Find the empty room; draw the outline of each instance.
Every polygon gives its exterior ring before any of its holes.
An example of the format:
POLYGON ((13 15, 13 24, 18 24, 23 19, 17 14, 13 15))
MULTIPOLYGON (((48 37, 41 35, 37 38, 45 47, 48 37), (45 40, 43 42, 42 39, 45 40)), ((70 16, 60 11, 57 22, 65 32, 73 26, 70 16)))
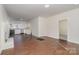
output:
POLYGON ((79 55, 79 5, 77 4, 0 4, 0 54, 3 55, 79 55))

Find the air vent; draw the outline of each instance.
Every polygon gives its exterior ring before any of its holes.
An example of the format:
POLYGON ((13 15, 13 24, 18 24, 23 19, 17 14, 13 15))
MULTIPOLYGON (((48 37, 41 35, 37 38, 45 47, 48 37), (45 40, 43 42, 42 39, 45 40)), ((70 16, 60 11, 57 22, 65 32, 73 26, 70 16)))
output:
POLYGON ((39 38, 36 39, 42 41, 45 39, 39 38))

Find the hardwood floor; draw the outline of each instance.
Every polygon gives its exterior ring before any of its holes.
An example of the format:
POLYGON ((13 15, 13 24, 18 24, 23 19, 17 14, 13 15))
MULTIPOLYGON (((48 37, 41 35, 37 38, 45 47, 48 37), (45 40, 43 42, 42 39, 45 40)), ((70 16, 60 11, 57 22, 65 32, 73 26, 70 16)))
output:
POLYGON ((28 37, 30 38, 26 37, 26 35, 15 35, 14 40, 14 48, 7 49, 2 52, 2 55, 78 55, 79 53, 79 45, 77 44, 72 43, 68 42, 60 41, 54 38, 47 37, 45 36, 40 38, 42 39, 32 36, 32 38, 28 37))

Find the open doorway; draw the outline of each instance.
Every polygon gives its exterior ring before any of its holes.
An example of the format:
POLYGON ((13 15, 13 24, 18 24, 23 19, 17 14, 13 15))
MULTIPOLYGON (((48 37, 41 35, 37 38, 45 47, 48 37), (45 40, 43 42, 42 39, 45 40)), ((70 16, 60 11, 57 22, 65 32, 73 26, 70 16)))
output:
POLYGON ((68 29, 67 23, 68 23, 67 19, 62 19, 64 20, 60 20, 59 23, 59 40, 61 41, 62 40, 67 42, 67 36, 68 38, 67 31, 67 27, 68 29))

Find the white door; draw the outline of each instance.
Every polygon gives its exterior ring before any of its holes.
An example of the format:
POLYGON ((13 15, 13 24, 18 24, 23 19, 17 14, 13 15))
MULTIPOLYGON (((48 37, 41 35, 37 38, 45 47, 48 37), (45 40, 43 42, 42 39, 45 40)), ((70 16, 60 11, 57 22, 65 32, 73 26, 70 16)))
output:
POLYGON ((67 40, 67 20, 65 18, 64 20, 60 20, 59 23, 59 39, 67 40))

